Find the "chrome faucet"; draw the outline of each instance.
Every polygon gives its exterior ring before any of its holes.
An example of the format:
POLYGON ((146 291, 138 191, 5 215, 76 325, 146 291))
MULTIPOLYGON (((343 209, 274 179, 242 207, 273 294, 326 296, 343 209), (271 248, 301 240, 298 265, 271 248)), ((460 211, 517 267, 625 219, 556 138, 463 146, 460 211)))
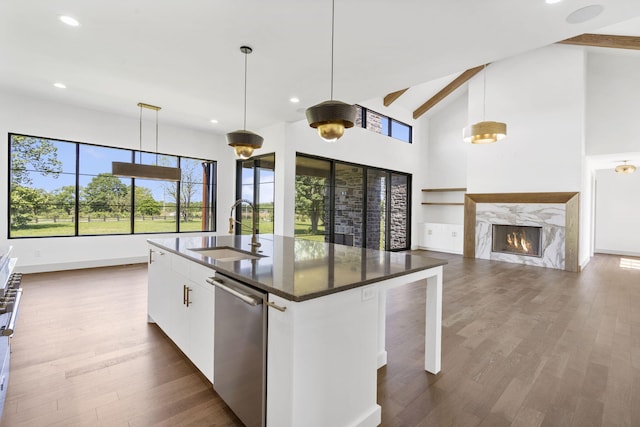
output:
POLYGON ((258 212, 253 204, 249 201, 245 199, 239 199, 234 202, 231 208, 229 220, 229 234, 232 234, 234 229, 234 223, 240 224, 241 228, 244 224, 240 221, 237 221, 233 216, 234 211, 236 207, 244 203, 251 207, 252 211, 252 223, 251 232, 252 230, 251 246, 254 250, 261 246, 261 243, 258 242, 256 234, 257 232, 258 212))

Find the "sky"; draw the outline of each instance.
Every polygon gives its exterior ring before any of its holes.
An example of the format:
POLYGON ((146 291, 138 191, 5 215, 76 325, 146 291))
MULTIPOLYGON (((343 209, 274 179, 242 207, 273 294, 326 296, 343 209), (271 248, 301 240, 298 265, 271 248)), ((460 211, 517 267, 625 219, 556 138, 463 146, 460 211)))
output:
MULTIPOLYGON (((131 162, 131 151, 121 149, 84 144, 80 144, 79 161, 80 185, 85 186, 96 176, 101 173, 111 173, 111 165, 112 161, 131 162)), ((30 175, 34 186, 45 190, 49 192, 64 186, 75 185, 76 153, 76 143, 52 140, 57 149, 57 158, 62 164, 62 173, 56 178, 49 175, 43 175, 37 172, 31 172, 30 175)), ((173 202, 165 190, 172 184, 161 181, 136 179, 137 185, 150 189, 155 200, 173 202)), ((177 157, 164 155, 159 157, 159 164, 166 166, 177 166, 177 157)), ((151 153, 143 153, 142 161, 147 164, 154 164, 157 156, 151 153)), ((126 185, 130 185, 132 180, 125 178, 120 178, 126 185)), ((199 191, 194 197, 195 202, 201 200, 201 195, 199 191)), ((140 162, 138 155, 135 161, 140 162)))

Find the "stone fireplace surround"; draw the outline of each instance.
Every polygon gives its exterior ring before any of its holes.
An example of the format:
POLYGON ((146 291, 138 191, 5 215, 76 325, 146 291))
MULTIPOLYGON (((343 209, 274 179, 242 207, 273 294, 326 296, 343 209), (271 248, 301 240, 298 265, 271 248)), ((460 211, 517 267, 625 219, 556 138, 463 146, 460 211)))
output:
POLYGON ((578 258, 579 234, 579 192, 554 192, 552 193, 504 193, 466 194, 465 199, 464 228, 464 258, 482 258, 562 269, 575 272, 579 271, 578 258), (523 225, 541 225, 545 229, 547 252, 538 262, 534 261, 529 257, 507 254, 499 256, 490 253, 491 242, 484 229, 491 235, 491 221, 504 224, 523 225))

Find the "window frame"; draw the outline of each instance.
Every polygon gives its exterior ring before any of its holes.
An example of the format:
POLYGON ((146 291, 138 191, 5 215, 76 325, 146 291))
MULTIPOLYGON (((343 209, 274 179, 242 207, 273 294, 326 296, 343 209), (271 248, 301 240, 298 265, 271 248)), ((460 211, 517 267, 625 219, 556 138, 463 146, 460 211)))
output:
POLYGON ((7 239, 60 238, 114 236, 147 235, 175 233, 192 233, 215 232, 217 223, 217 161, 215 160, 183 156, 172 154, 109 146, 91 143, 12 132, 8 132, 7 143, 8 158, 7 177, 7 239), (80 207, 82 203, 80 199, 81 191, 80 181, 82 176, 91 176, 80 172, 80 155, 82 146, 95 147, 105 149, 122 150, 129 153, 131 161, 135 162, 136 158, 147 155, 175 157, 179 167, 183 159, 195 160, 209 165, 208 177, 210 182, 201 184, 207 185, 207 193, 208 199, 202 201, 203 205, 208 205, 209 216, 207 220, 208 230, 184 231, 180 230, 180 189, 182 181, 178 181, 176 208, 176 229, 172 231, 166 231, 136 232, 135 221, 136 213, 135 196, 136 178, 125 179, 124 184, 131 188, 128 202, 131 210, 128 214, 130 226, 129 230, 124 233, 82 234, 80 228, 80 207), (11 213, 12 209, 12 157, 13 139, 16 136, 65 143, 74 144, 75 159, 74 190, 73 226, 74 234, 46 235, 26 235, 16 236, 12 229, 11 213))
POLYGON ((368 200, 368 177, 369 171, 384 172, 387 183, 385 190, 387 202, 385 208, 385 248, 379 249, 392 252, 409 250, 411 248, 412 206, 412 173, 404 172, 372 166, 336 159, 327 158, 315 155, 298 152, 296 152, 296 158, 301 157, 329 162, 329 168, 328 187, 330 188, 328 200, 325 202, 329 204, 328 211, 332 213, 329 226, 325 231, 325 241, 331 243, 335 243, 335 214, 336 210, 335 203, 336 173, 336 166, 341 165, 353 167, 362 169, 363 177, 362 198, 363 202, 362 207, 362 234, 360 241, 363 243, 362 248, 366 248, 366 239, 368 208, 366 201, 368 200), (407 188, 405 238, 406 246, 403 248, 390 248, 391 242, 391 226, 392 206, 391 201, 392 179, 394 175, 405 176, 407 188))
POLYGON ((356 107, 360 109, 360 127, 378 134, 390 137, 398 140, 404 142, 412 144, 413 142, 413 127, 410 125, 404 122, 378 112, 358 104, 355 104, 356 107), (386 121, 386 125, 387 133, 380 132, 376 132, 367 128, 367 112, 373 113, 381 117, 381 121, 382 120, 386 121), (408 130, 408 140, 403 139, 393 135, 393 126, 392 126, 394 122, 400 125, 405 126, 408 130))
MULTIPOLYGON (((273 158, 274 189, 273 196, 273 214, 274 220, 276 207, 275 200, 275 175, 276 153, 272 152, 254 156, 247 159, 236 159, 236 200, 243 199, 243 185, 243 164, 248 163, 252 164, 251 170, 253 175, 252 182, 252 196, 250 201, 258 208, 260 201, 261 188, 260 175, 259 171, 260 167, 260 161, 265 160, 269 158, 273 158)), ((234 227, 234 235, 252 234, 243 228, 237 223, 234 227)), ((235 220, 242 223, 242 209, 239 205, 235 210, 235 220)), ((260 218, 258 218, 258 224, 257 234, 268 234, 266 233, 260 233, 260 218)), ((276 226, 274 221, 273 226, 276 226)))

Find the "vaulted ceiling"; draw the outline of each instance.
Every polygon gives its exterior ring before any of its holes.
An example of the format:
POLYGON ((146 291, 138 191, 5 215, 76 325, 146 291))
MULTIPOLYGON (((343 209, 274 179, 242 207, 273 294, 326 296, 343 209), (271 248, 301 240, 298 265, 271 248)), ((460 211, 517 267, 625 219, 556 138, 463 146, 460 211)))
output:
MULTIPOLYGON (((237 0, 232 2, 195 0, 113 0, 109 2, 92 2, 81 0, 9 0, 0 2, 0 90, 136 117, 138 101, 162 106, 161 121, 222 134, 242 127, 244 58, 238 47, 246 43, 255 49, 248 59, 247 127, 253 130, 276 122, 303 120, 306 107, 329 98, 331 7, 330 0, 237 0), (81 26, 74 28, 66 26, 57 19, 61 15, 75 16, 81 26), (55 82, 65 83, 66 89, 53 88, 55 82), (295 96, 301 100, 297 105, 288 100, 295 96)), ((335 0, 335 98, 354 104, 408 87, 413 88, 398 99, 406 109, 415 110, 467 69, 586 33, 598 32, 605 27, 640 16, 640 3, 636 0, 602 0, 603 13, 583 23, 567 23, 566 16, 586 5, 583 0, 567 0, 550 5, 543 0, 516 2, 509 0, 478 1, 474 0, 335 0)), ((609 34, 640 36, 640 28, 633 24, 626 35, 622 31, 609 34)))
MULTIPOLYGON (((562 44, 612 49, 621 49, 640 50, 640 37, 634 36, 603 34, 589 34, 587 33, 557 42, 557 43, 562 44)), ((435 94, 428 99, 413 111, 413 118, 417 119, 464 85, 474 76, 484 69, 487 64, 484 64, 464 71, 435 94)), ((387 94, 383 99, 383 106, 389 106, 407 92, 411 88, 406 88, 387 94)))

